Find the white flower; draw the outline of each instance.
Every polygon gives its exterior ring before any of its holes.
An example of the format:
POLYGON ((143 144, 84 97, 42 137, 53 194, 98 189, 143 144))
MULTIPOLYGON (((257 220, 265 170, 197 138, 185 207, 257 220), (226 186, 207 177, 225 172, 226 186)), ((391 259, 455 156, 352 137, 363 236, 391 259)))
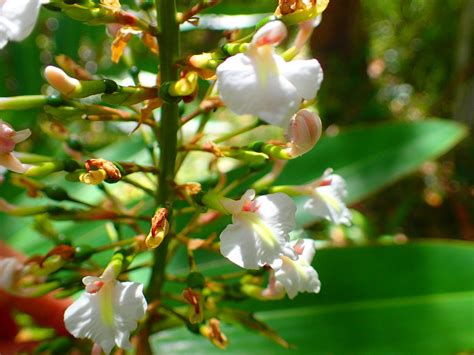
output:
POLYGON ((147 305, 143 292, 143 285, 135 282, 120 282, 115 279, 113 269, 109 266, 100 277, 87 276, 83 280, 87 290, 72 305, 68 307, 64 315, 64 319, 67 330, 77 338, 89 338, 99 345, 106 354, 110 353, 115 344, 121 348, 131 348, 129 339, 131 331, 135 330, 137 326, 137 321, 144 317, 147 305))
POLYGON ((0 120, 0 165, 12 171, 19 173, 23 173, 27 171, 30 166, 23 164, 14 156, 13 151, 16 144, 21 142, 28 138, 31 133, 29 129, 22 130, 17 132, 13 130, 11 126, 4 121, 0 120))
POLYGON ((5 258, 0 258, 0 289, 8 292, 12 292, 14 290, 16 282, 23 265, 19 260, 14 257, 9 257, 5 258))
POLYGON ((300 292, 305 292, 318 293, 321 285, 317 272, 311 265, 315 252, 315 244, 313 240, 307 239, 300 239, 291 243, 291 244, 298 256, 298 260, 294 260, 282 255, 280 262, 273 266, 274 272, 273 281, 271 277, 269 287, 262 292, 262 296, 269 295, 274 296, 282 292, 284 288, 290 299, 292 299, 300 292))
POLYGON ((332 173, 332 169, 328 169, 322 177, 314 182, 303 186, 299 188, 299 191, 311 197, 305 204, 303 209, 314 215, 321 216, 332 222, 332 223, 339 224, 351 225, 351 221, 352 217, 351 213, 344 203, 343 201, 347 196, 346 184, 344 179, 340 176, 332 173))
POLYGON ((276 54, 274 48, 286 35, 286 27, 279 21, 273 21, 263 26, 255 35, 246 53, 240 53, 225 60, 217 69, 217 86, 222 99, 229 109, 238 114, 251 114, 257 116, 271 124, 286 128, 290 118, 299 108, 302 99, 312 99, 316 94, 322 82, 323 74, 320 64, 316 59, 285 62, 282 57, 276 54))
POLYGON ((26 38, 32 31, 36 23, 39 11, 42 1, 40 0, 0 0, 0 48, 4 48, 8 41, 20 41, 26 38))
POLYGON ((220 249, 222 254, 234 263, 243 268, 250 269, 257 269, 266 264, 271 265, 279 260, 281 255, 286 255, 291 258, 296 258, 296 254, 289 244, 289 232, 294 228, 296 207, 293 201, 286 195, 282 193, 271 194, 255 198, 255 190, 248 190, 239 201, 224 199, 220 202, 227 211, 231 213, 233 224, 228 225, 220 235, 221 242, 220 249))

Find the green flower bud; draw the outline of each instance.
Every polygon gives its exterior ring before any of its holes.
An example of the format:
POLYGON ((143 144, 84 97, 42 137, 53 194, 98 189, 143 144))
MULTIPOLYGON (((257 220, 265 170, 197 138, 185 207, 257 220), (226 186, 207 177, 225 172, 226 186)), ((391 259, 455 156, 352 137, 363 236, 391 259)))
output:
POLYGON ((205 279, 203 275, 201 273, 197 272, 191 272, 187 277, 187 286, 193 289, 203 289, 205 285, 205 279))
POLYGON ((56 201, 61 201, 70 200, 70 196, 68 194, 66 190, 59 186, 53 185, 54 186, 49 186, 45 188, 42 190, 48 198, 49 198, 56 201))

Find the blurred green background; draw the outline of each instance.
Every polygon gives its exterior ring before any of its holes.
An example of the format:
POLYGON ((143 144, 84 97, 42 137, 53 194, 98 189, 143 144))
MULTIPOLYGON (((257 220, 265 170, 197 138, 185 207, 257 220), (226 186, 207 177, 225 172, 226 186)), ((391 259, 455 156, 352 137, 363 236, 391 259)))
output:
MULTIPOLYGON (((302 232, 319 240, 327 247, 316 253, 315 264, 323 284, 321 294, 297 296, 296 300, 261 304, 246 302, 236 305, 244 310, 252 310, 297 348, 287 351, 250 332, 234 327, 223 328, 231 342, 227 352, 269 354, 294 352, 348 354, 389 353, 440 354, 469 353, 474 350, 474 204, 473 140, 471 132, 474 114, 474 0, 423 1, 359 0, 332 0, 319 27, 314 32, 306 55, 320 59, 326 78, 318 97, 318 106, 325 130, 325 136, 313 151, 289 164, 277 183, 304 183, 317 177, 329 166, 348 180, 349 200, 354 210, 354 226, 334 227, 300 213, 298 219, 302 232)), ((42 67, 54 63, 54 55, 66 54, 95 74, 123 78, 129 75, 123 62, 113 66, 110 57, 111 39, 102 27, 91 27, 43 9, 35 33, 22 43, 10 43, 0 54, 0 97, 49 92, 42 75, 42 67)), ((200 28, 183 32, 183 53, 190 54, 215 48, 225 31, 239 25, 244 20, 223 16, 274 12, 275 1, 224 0, 203 17, 200 28), (205 28, 218 23, 218 30, 205 28)), ((105 159, 143 160, 141 140, 135 135, 132 140, 117 127, 73 120, 67 123, 71 136, 105 159)), ((12 123, 16 129, 31 128, 34 134, 20 149, 37 153, 65 156, 61 142, 48 136, 42 123, 49 118, 39 111, 1 112, 1 118, 12 123)), ((31 227, 32 219, 21 220, 0 215, 0 237, 28 254, 47 251, 52 245, 31 227)), ((163 332, 153 338, 157 352, 190 354, 219 352, 204 340, 183 330, 163 332)), ((62 221, 55 226, 78 244, 98 245, 107 238, 103 224, 83 222, 77 227, 62 221)), ((140 70, 156 73, 156 58, 138 40, 130 42, 136 56, 132 59, 140 70)), ((24 191, 12 185, 7 177, 0 187, 0 196, 12 202, 26 201, 24 191)), ((221 264, 204 260, 202 270, 210 275, 219 272, 221 264)), ((94 199, 95 193, 86 187, 70 184, 76 194, 94 199)), ((178 3, 184 9, 195 2, 182 0, 178 3)), ((121 1, 133 9, 138 9, 134 1, 121 1)), ((178 273, 184 267, 177 261, 174 270, 178 273)))

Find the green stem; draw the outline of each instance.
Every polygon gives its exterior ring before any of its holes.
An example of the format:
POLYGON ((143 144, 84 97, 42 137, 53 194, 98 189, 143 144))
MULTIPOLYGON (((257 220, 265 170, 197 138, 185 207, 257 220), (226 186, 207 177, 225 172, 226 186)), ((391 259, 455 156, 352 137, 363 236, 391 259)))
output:
MULTIPOLYGON (((177 152, 178 112, 178 106, 177 102, 164 102, 161 109, 161 120, 160 137, 159 184, 156 199, 158 206, 163 206, 169 208, 168 220, 171 226, 172 210, 172 206, 174 198, 174 192, 172 186, 175 174, 175 168, 177 152)), ((176 4, 175 0, 155 0, 158 17, 157 19, 161 30, 159 39, 160 53, 160 75, 162 84, 178 80, 178 71, 175 64, 179 54, 179 25, 176 18, 176 4)), ((159 298, 165 277, 165 269, 168 250, 168 245, 171 238, 171 233, 155 251, 154 256, 154 262, 147 292, 147 296, 149 301, 159 298)))
POLYGON ((258 120, 253 123, 247 126, 222 136, 214 140, 214 143, 218 144, 226 141, 237 136, 250 131, 257 127, 261 125, 263 123, 259 120, 258 120))

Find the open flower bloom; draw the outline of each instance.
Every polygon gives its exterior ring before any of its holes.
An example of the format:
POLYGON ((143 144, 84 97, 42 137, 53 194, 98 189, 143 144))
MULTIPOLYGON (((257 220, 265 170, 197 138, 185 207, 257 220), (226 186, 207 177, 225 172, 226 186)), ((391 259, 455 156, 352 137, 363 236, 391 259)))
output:
POLYGON ((120 282, 116 280, 113 268, 108 267, 100 277, 87 276, 83 278, 83 282, 86 286, 86 291, 65 311, 64 320, 67 330, 77 338, 88 338, 97 343, 107 355, 115 345, 121 348, 131 348, 129 338, 130 332, 136 329, 138 320, 144 317, 147 305, 143 292, 143 285, 135 282, 120 282))
POLYGON ((18 279, 21 270, 23 265, 19 260, 14 257, 8 257, 4 258, 0 258, 0 289, 7 292, 14 293, 15 285, 18 279))
POLYGON ((274 46, 278 45, 286 36, 287 32, 283 23, 279 21, 274 21, 268 23, 258 30, 254 36, 248 50, 244 53, 240 53, 225 60, 217 69, 217 86, 222 99, 229 109, 238 114, 249 114, 257 116, 269 123, 286 128, 290 118, 298 109, 303 99, 312 99, 316 94, 322 82, 323 74, 320 64, 316 59, 306 60, 296 60, 287 62, 280 56, 275 53, 274 46))
POLYGON ((14 156, 13 151, 16 144, 21 142, 25 140, 29 137, 31 133, 29 129, 22 130, 17 132, 8 124, 0 119, 0 165, 12 171, 19 173, 23 173, 27 171, 30 166, 23 164, 14 156))
POLYGON ((280 262, 274 265, 274 275, 271 275, 269 285, 266 290, 263 291, 262 296, 268 295, 274 297, 279 295, 284 289, 291 300, 300 292, 307 292, 318 293, 321 285, 317 272, 311 265, 315 252, 315 245, 313 240, 307 239, 301 239, 290 243, 298 256, 298 260, 294 260, 282 255, 280 262))
POLYGON ((36 22, 42 1, 40 0, 0 0, 0 49, 4 47, 10 41, 20 41, 26 38, 32 31, 36 22))
POLYGON ((226 210, 232 214, 233 223, 227 226, 221 234, 220 252, 228 259, 242 268, 251 269, 257 269, 266 264, 271 265, 279 260, 281 255, 285 255, 291 258, 296 258, 296 254, 289 244, 289 232, 294 228, 296 207, 293 201, 287 195, 280 193, 266 195, 255 198, 255 190, 248 190, 239 201, 224 199, 220 202, 226 210))
POLYGON ((352 217, 351 213, 344 203, 343 201, 347 196, 346 184, 344 179, 340 176, 332 173, 332 169, 328 169, 322 177, 314 182, 301 187, 300 192, 311 197, 305 204, 303 208, 313 215, 321 216, 336 224, 341 224, 350 225, 352 217))

